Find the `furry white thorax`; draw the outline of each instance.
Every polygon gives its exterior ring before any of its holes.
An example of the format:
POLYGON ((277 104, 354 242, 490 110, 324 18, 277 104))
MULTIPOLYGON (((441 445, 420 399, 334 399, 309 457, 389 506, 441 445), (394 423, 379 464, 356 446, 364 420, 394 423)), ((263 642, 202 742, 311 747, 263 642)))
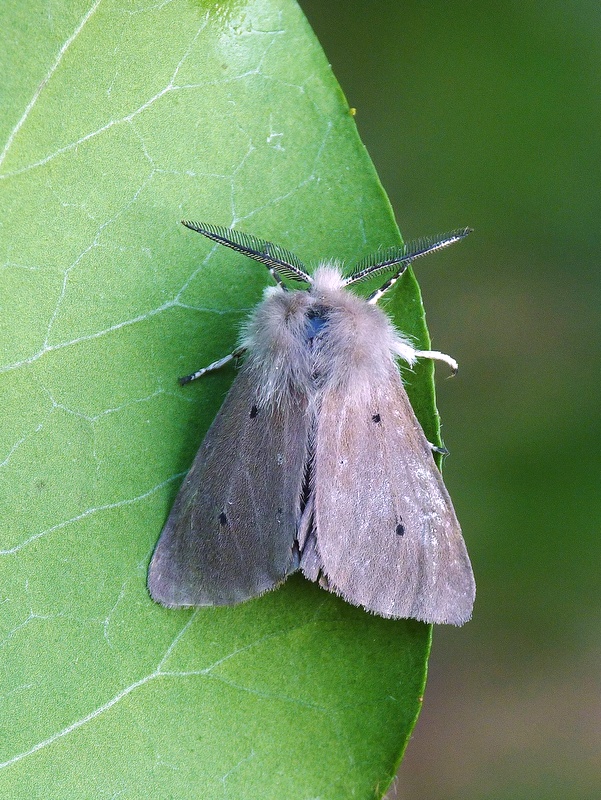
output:
POLYGON ((416 360, 415 349, 405 337, 395 329, 387 315, 379 308, 345 289, 341 270, 336 264, 323 263, 315 271, 309 290, 284 291, 280 286, 266 288, 263 300, 253 312, 244 330, 242 344, 249 350, 245 367, 253 371, 259 391, 258 401, 262 405, 290 403, 301 397, 312 398, 329 389, 343 390, 364 397, 369 395, 373 386, 389 380, 393 371, 397 371, 395 360, 400 357, 411 365, 416 360))

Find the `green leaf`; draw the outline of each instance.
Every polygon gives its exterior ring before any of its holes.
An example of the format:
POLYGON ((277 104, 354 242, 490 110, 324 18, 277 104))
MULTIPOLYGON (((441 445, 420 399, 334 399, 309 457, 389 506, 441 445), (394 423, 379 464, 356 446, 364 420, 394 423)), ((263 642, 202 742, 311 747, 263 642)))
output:
MULTIPOLYGON (((241 322, 270 280, 266 270, 235 252, 213 245, 178 225, 182 217, 235 226, 289 248, 309 265, 321 257, 356 261, 379 247, 401 242, 389 205, 356 131, 349 108, 306 21, 293 0, 242 2, 54 2, 27 1, 0 9, 0 189, 2 214, 0 228, 0 400, 5 419, 0 431, 0 499, 3 515, 0 567, 2 735, 0 739, 0 794, 12 798, 235 798, 239 800, 368 798, 384 793, 416 719, 424 683, 431 628, 414 621, 386 621, 354 608, 297 576, 261 599, 234 608, 170 611, 151 603, 145 587, 146 567, 175 492, 235 373, 228 368, 182 390, 175 379, 231 351, 241 322)), ((403 329, 428 345, 418 288, 409 273, 400 281, 387 305, 403 329)), ((430 364, 409 374, 410 395, 429 438, 438 436, 430 364)))

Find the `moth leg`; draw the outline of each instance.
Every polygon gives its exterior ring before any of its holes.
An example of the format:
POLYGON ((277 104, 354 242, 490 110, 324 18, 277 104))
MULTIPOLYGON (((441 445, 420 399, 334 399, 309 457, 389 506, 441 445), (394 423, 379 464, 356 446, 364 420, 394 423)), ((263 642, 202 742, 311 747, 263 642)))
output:
POLYGON ((220 368, 233 360, 238 358, 244 354, 247 348, 244 346, 240 346, 228 355, 191 374, 178 379, 179 384, 183 386, 184 385, 201 377, 206 373, 220 368))
POLYGON ((449 452, 447 448, 443 446, 443 447, 438 446, 428 441, 428 444, 433 453, 436 453, 444 456, 449 455, 449 452))
POLYGON ((415 357, 430 358, 430 359, 442 361, 450 366, 453 376, 458 372, 458 364, 456 360, 450 356, 440 352, 431 350, 423 351, 416 350, 414 353, 415 357))

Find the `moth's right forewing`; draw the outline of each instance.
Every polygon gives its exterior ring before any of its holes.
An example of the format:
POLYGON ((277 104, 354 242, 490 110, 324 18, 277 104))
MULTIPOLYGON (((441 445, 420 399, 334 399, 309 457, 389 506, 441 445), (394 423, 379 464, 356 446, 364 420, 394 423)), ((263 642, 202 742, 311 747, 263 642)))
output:
POLYGON ((155 550, 149 570, 148 586, 153 599, 169 607, 200 605, 229 605, 257 596, 281 583, 297 566, 293 549, 299 516, 304 468, 307 457, 307 428, 306 399, 300 396, 278 407, 260 405, 260 386, 246 365, 237 377, 204 441, 180 490, 155 550))
POLYGON ((470 562, 453 507, 427 441, 411 407, 397 370, 392 365, 388 379, 371 382, 371 394, 332 390, 324 393, 319 417, 315 458, 315 536, 322 574, 328 586, 349 601, 385 617, 415 618, 427 622, 461 624, 471 617, 475 588, 470 562))

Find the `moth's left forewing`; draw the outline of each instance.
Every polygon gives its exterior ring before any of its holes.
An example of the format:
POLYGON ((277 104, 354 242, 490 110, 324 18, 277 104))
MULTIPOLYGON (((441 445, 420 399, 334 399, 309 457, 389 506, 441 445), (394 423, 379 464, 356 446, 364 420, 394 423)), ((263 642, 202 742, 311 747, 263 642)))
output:
POLYGON ((326 585, 349 601, 380 615, 397 618, 415 618, 426 622, 460 624, 470 619, 475 593, 473 574, 457 518, 428 443, 412 409, 396 366, 392 363, 386 380, 380 375, 366 395, 364 384, 353 391, 353 385, 324 392, 321 402, 315 449, 314 537, 326 585))
POLYGON ((297 567, 294 546, 307 445, 306 399, 300 395, 277 407, 260 405, 261 387, 254 372, 245 365, 240 371, 202 444, 176 499, 155 550, 149 570, 148 583, 151 597, 168 607, 215 605, 232 605, 260 595, 280 584, 297 567))

